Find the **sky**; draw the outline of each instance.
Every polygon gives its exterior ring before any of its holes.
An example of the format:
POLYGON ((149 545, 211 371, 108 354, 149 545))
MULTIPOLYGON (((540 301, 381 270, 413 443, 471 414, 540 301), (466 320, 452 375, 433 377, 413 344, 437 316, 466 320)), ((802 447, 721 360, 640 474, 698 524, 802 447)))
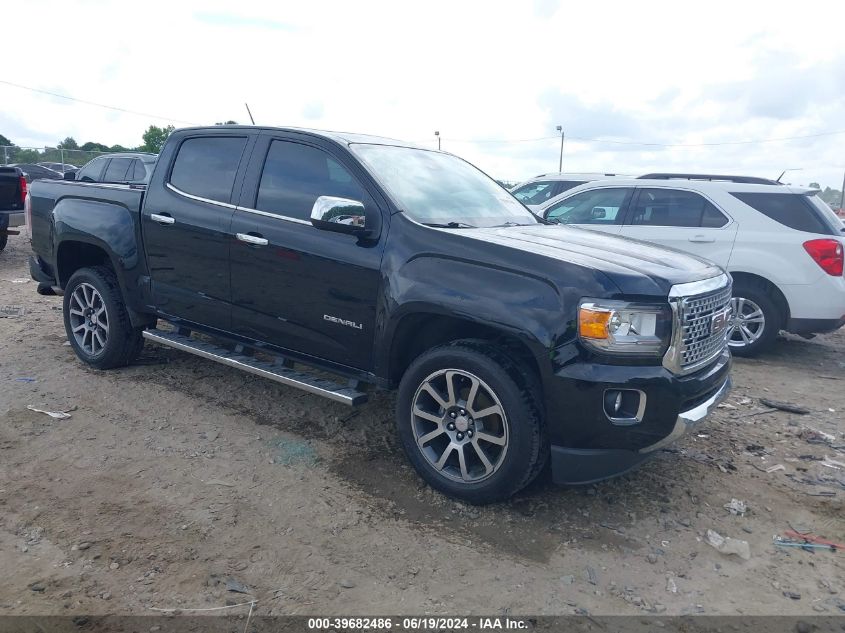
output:
POLYGON ((258 124, 307 127, 382 135, 436 148, 438 130, 443 149, 469 160, 497 179, 516 181, 558 170, 561 126, 565 135, 562 167, 567 172, 608 172, 637 175, 654 171, 735 173, 775 178, 786 169, 785 182, 841 188, 845 166, 845 3, 829 1, 591 2, 464 0, 219 2, 215 0, 129 3, 86 0, 29 0, 3 8, 35 27, 3 30, 4 56, 11 60, 22 50, 21 62, 0 65, 0 132, 20 146, 54 145, 67 136, 84 141, 137 146, 147 126, 209 124, 230 119, 247 124, 246 101, 258 124), (121 112, 21 89, 3 81, 131 111, 121 112))

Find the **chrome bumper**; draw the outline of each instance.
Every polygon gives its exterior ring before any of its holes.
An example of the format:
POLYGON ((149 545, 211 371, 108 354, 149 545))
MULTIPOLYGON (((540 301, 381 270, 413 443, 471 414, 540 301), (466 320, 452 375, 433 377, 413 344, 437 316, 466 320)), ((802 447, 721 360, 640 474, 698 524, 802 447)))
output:
POLYGON ((9 218, 9 222, 8 227, 14 227, 21 226, 25 224, 25 218, 23 212, 15 212, 7 214, 9 218))
POLYGON ((670 434, 654 444, 640 449, 639 453, 649 453, 664 448, 695 428, 702 420, 708 416, 713 409, 727 397, 732 387, 732 382, 729 376, 723 384, 710 398, 693 408, 678 415, 675 425, 670 434))

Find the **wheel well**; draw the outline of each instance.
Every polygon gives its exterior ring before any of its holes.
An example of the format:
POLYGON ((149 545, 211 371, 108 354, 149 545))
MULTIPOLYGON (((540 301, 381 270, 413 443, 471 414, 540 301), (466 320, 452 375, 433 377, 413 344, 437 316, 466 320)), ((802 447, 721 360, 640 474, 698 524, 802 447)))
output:
POLYGON ((740 272, 730 272, 735 286, 741 284, 754 285, 764 290, 775 302, 781 312, 783 319, 781 327, 785 327, 790 317, 790 312, 789 305, 785 297, 779 288, 773 283, 763 277, 752 273, 740 272))
POLYGON ((113 266, 106 251, 99 247, 90 243, 67 241, 59 245, 57 256, 57 271, 59 287, 64 288, 72 275, 81 268, 100 265, 113 266))
POLYGON ((539 370, 536 359, 526 344, 515 336, 485 325, 455 317, 423 313, 405 316, 397 326, 392 341, 389 357, 389 378, 392 386, 396 386, 411 363, 419 356, 429 349, 461 339, 487 340, 496 344, 504 349, 514 358, 539 377, 539 370))

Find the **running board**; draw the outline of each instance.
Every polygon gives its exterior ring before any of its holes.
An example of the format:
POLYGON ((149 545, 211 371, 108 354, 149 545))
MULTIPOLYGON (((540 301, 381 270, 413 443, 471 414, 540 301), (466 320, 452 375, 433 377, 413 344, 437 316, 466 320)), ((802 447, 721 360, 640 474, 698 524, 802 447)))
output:
POLYGON ((343 386, 334 382, 291 369, 280 362, 275 364, 261 361, 255 358, 208 343, 196 340, 176 332, 169 332, 156 329, 143 330, 143 338, 244 371, 351 406, 357 406, 367 401, 367 394, 349 386, 343 386))

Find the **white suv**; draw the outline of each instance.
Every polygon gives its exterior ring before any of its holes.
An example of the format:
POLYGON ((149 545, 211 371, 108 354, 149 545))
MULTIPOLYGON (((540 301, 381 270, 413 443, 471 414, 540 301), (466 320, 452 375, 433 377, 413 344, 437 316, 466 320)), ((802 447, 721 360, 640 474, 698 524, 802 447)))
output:
POLYGON ((831 331, 845 325, 845 279, 843 275, 844 227, 833 211, 810 190, 752 177, 663 174, 652 174, 647 177, 588 182, 542 204, 538 214, 553 222, 571 224, 679 249, 715 262, 730 272, 734 281, 733 313, 729 342, 734 353, 745 356, 752 355, 767 347, 782 330, 804 335, 831 331))

